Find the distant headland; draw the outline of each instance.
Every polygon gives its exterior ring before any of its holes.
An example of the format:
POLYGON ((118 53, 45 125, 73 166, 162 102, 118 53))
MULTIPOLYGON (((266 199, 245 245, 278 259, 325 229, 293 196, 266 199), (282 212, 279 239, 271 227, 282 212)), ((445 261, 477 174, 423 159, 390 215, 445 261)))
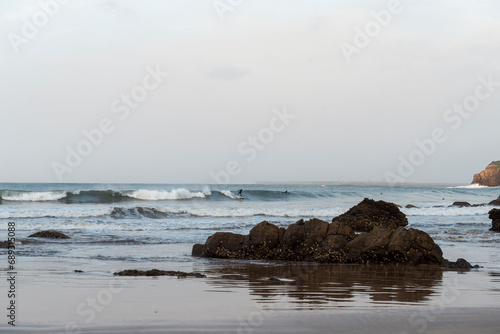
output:
POLYGON ((494 161, 487 166, 486 169, 479 173, 474 175, 473 179, 472 184, 476 184, 484 186, 495 187, 500 186, 500 161, 494 161))

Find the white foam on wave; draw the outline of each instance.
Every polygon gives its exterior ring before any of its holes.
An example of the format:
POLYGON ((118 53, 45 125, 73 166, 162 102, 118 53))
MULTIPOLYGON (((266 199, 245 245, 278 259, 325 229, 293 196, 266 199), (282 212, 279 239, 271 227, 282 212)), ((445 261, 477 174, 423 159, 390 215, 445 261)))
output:
POLYGON ((66 192, 61 191, 57 192, 24 192, 10 191, 2 192, 2 199, 8 201, 29 201, 33 202, 50 201, 56 201, 65 197, 66 197, 66 192))
POLYGON ((226 196, 232 199, 241 199, 244 198, 240 196, 235 194, 228 190, 222 190, 219 192, 226 196))
POLYGON ((468 216, 487 215, 491 208, 490 206, 486 206, 482 207, 438 207, 418 208, 402 209, 400 210, 408 216, 468 216))
POLYGON ((140 190, 131 192, 126 194, 126 196, 137 199, 142 200, 151 200, 155 201, 162 200, 185 200, 195 198, 205 198, 211 195, 210 189, 207 186, 203 191, 199 192, 192 192, 184 188, 175 189, 170 191, 146 190, 140 190))
POLYGON ((221 221, 217 222, 195 221, 151 221, 146 224, 135 221, 110 221, 90 219, 82 220, 68 221, 52 219, 43 221, 37 220, 23 222, 17 226, 19 230, 37 231, 42 230, 53 229, 62 231, 75 230, 83 230, 84 234, 100 233, 103 231, 159 231, 207 230, 212 230, 231 229, 249 227, 254 227, 255 221, 221 221))
POLYGON ((493 187, 485 186, 477 184, 470 184, 472 185, 459 186, 453 187, 449 187, 447 188, 454 189, 477 189, 494 188, 499 188, 497 187, 493 187))
POLYGON ((13 208, 3 208, 0 212, 0 219, 23 218, 36 218, 51 217, 72 218, 93 217, 97 217, 111 214, 112 208, 91 208, 87 207, 83 208, 67 208, 63 207, 61 208, 43 208, 31 209, 27 210, 26 208, 21 209, 13 208))
POLYGON ((314 217, 327 217, 332 218, 345 212, 346 210, 341 208, 317 209, 284 209, 274 208, 270 209, 244 208, 223 208, 220 207, 216 208, 181 208, 173 209, 175 208, 162 209, 162 211, 168 214, 186 214, 203 217, 244 217, 261 216, 284 217, 299 217, 303 218, 314 217))

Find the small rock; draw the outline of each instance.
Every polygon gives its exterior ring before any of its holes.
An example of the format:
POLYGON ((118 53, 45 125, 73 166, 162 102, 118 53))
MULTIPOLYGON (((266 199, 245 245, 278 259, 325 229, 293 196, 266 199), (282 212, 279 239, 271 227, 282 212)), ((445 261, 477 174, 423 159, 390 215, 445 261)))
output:
POLYGON ((70 237, 60 232, 53 230, 47 230, 45 231, 41 231, 33 234, 28 237, 32 237, 43 238, 58 239, 69 239, 70 237))
POLYGON ((197 257, 202 257, 203 255, 204 245, 202 244, 194 244, 192 250, 192 256, 197 257))
POLYGON ((500 206, 500 195, 497 199, 490 202, 489 201, 489 205, 496 206, 500 206))
POLYGON ((0 248, 4 249, 8 249, 12 244, 11 242, 7 241, 0 241, 0 248))
POLYGON ((457 201, 458 202, 454 202, 450 207, 472 207, 472 205, 471 204, 467 202, 463 202, 457 201))
POLYGON ((492 219, 492 226, 490 230, 490 231, 499 232, 500 232, 500 209, 491 209, 493 210, 489 211, 489 218, 492 219))
POLYGON ((155 269, 147 271, 133 270, 126 270, 119 272, 114 273, 115 276, 176 276, 179 278, 193 277, 198 278, 205 278, 206 275, 199 273, 190 273, 178 271, 166 271, 155 269))
POLYGON ((475 268, 479 268, 479 266, 472 266, 469 262, 462 258, 458 258, 456 262, 453 262, 446 260, 443 261, 442 266, 443 269, 455 270, 464 271, 468 271, 471 269, 475 268))

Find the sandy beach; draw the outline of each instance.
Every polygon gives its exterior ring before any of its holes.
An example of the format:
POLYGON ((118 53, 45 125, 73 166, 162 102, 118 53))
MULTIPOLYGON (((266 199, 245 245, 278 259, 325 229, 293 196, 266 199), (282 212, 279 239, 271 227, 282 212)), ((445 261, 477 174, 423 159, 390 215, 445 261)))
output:
MULTIPOLYGON (((353 265, 340 265, 273 262, 274 263, 211 260, 196 264, 160 269, 175 269, 206 274, 206 278, 149 277, 120 277, 112 275, 114 271, 124 269, 107 266, 86 271, 82 264, 76 264, 85 272, 77 273, 52 259, 41 259, 35 261, 23 262, 19 269, 17 322, 15 329, 3 322, 0 327, 2 333, 115 333, 119 332, 140 333, 473 333, 494 333, 498 331, 500 308, 500 273, 478 270, 465 273, 445 271, 433 266, 353 265)), ((151 264, 141 265, 139 269, 150 269, 151 264)))

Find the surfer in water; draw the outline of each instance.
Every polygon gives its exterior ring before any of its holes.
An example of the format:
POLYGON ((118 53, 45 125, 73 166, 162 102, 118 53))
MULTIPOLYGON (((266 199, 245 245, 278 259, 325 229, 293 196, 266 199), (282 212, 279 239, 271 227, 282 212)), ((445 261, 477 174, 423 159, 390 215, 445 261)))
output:
POLYGON ((238 196, 242 196, 242 194, 243 190, 241 188, 238 192, 238 196))

